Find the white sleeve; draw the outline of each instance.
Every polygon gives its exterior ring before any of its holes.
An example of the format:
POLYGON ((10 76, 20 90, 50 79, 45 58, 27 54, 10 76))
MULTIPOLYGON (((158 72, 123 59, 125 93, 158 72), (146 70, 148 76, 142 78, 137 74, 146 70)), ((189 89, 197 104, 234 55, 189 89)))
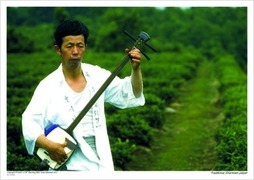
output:
POLYGON ((47 100, 45 92, 43 92, 43 88, 39 85, 36 89, 30 102, 26 109, 22 115, 22 129, 26 147, 29 154, 32 155, 34 151, 36 139, 42 134, 44 134, 44 129, 45 125, 44 118, 47 105, 47 100))
POLYGON ((106 90, 105 93, 105 102, 108 102, 113 105, 119 108, 123 109, 128 107, 132 107, 141 106, 145 104, 145 99, 143 93, 143 91, 140 97, 136 98, 134 95, 131 83, 131 78, 129 77, 123 78, 125 79, 120 79, 119 77, 115 77, 115 79, 114 79, 106 90))

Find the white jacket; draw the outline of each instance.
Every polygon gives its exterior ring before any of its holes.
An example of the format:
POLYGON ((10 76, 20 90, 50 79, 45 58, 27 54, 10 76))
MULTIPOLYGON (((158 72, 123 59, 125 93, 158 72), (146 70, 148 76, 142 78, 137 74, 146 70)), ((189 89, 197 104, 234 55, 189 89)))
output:
MULTIPOLYGON (((78 143, 80 148, 76 151, 74 153, 66 164, 68 169, 73 170, 98 170, 98 163, 99 165, 99 170, 114 170, 113 162, 110 147, 107 131, 104 109, 104 102, 108 102, 116 107, 123 108, 139 106, 144 105, 145 101, 143 94, 138 98, 135 98, 132 88, 130 77, 127 77, 123 79, 116 77, 102 94, 92 108, 93 113, 96 114, 93 118, 93 122, 95 131, 96 144, 97 152, 100 158, 98 158, 88 144, 84 140, 79 125, 74 129, 73 134, 74 137, 78 143)), ((36 89, 30 102, 22 116, 22 122, 23 134, 27 150, 30 155, 33 155, 35 150, 35 144, 37 137, 44 133, 45 128, 53 124, 58 124, 64 129, 68 127, 73 120, 73 117, 78 115, 70 111, 71 102, 70 102, 65 98, 68 97, 68 91, 65 84, 65 79, 62 70, 62 65, 60 65, 58 69, 53 72, 40 82, 36 89)), ((82 69, 87 82, 86 88, 89 88, 90 93, 95 94, 111 73, 97 66, 82 63, 82 69)))

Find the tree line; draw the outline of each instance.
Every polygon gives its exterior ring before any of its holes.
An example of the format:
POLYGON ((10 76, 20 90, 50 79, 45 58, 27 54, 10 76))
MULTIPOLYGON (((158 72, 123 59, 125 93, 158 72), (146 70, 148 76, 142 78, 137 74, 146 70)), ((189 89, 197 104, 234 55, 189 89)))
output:
POLYGON ((176 52, 183 47, 191 46, 195 48, 200 49, 203 54, 212 59, 215 56, 224 52, 232 54, 243 69, 247 69, 247 7, 192 7, 188 8, 168 7, 161 9, 153 7, 16 7, 7 7, 7 24, 8 52, 14 53, 21 52, 30 52, 42 50, 52 45, 52 36, 55 26, 62 20, 68 18, 75 18, 80 20, 87 24, 91 33, 88 44, 91 49, 103 52, 111 52, 122 51, 123 47, 126 47, 126 42, 132 43, 130 39, 123 34, 124 29, 128 31, 136 37, 140 31, 146 31, 151 37, 151 43, 161 51, 165 51, 176 52), (41 43, 46 39, 48 44, 41 43), (35 33, 29 33, 28 29, 35 33))

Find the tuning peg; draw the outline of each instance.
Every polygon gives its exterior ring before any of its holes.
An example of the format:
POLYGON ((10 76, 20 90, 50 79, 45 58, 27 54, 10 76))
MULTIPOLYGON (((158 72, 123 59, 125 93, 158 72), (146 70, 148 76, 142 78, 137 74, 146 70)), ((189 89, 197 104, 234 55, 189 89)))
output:
POLYGON ((149 39, 150 41, 150 37, 146 32, 142 31, 140 33, 138 37, 140 37, 137 40, 127 31, 125 29, 124 33, 134 41, 135 41, 135 45, 134 46, 139 49, 141 53, 145 56, 147 60, 151 60, 150 59, 144 52, 140 47, 141 44, 143 44, 147 46, 149 48, 155 52, 156 52, 158 51, 146 43, 149 39))
POLYGON ((142 31, 141 32, 139 35, 140 38, 145 42, 147 42, 150 38, 150 37, 146 32, 142 31))

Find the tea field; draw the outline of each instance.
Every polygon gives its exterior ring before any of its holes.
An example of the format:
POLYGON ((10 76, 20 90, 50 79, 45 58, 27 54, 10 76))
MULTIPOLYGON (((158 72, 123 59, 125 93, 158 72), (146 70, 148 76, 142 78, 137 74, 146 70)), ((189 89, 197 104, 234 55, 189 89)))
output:
MULTIPOLYGON (((232 56, 219 57, 208 61, 198 50, 185 48, 181 52, 150 54, 151 61, 143 60, 142 66, 146 104, 142 107, 120 110, 106 104, 108 130, 116 170, 247 170, 247 86, 246 75, 241 69, 232 56), (175 112, 169 114, 169 110, 175 112)), ((59 66, 60 61, 58 56, 52 51, 45 51, 45 53, 17 54, 8 54, 7 68, 7 170, 38 170, 40 161, 36 157, 28 156, 24 145, 21 128, 21 116, 29 101, 36 86, 42 78, 59 66)), ((83 62, 95 64, 112 71, 126 54, 122 53, 100 53, 88 51, 83 62)), ((130 67, 128 63, 119 76, 123 77, 130 74, 130 67)))

